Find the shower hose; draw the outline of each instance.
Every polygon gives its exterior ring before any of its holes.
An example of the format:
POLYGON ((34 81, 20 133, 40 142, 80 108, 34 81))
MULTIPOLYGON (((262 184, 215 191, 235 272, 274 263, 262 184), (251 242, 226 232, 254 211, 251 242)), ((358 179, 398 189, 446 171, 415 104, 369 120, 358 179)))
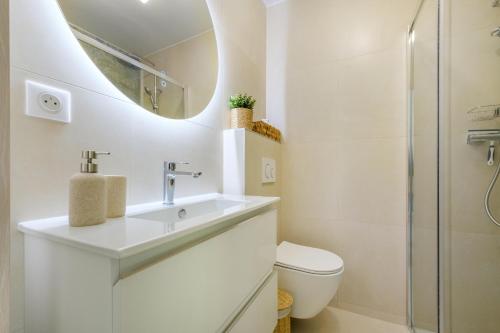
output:
POLYGON ((500 223, 493 215, 491 211, 489 202, 490 200, 491 192, 495 185, 497 181, 500 171, 500 162, 499 162, 494 175, 490 183, 484 199, 484 204, 486 212, 491 221, 497 226, 500 227, 500 223))

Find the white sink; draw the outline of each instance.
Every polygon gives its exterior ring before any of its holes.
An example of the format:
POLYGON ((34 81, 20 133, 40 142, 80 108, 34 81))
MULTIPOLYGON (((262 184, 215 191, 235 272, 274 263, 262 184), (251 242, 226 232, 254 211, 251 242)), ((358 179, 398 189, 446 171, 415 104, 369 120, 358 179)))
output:
POLYGON ((216 228, 225 222, 229 223, 238 217, 271 205, 279 200, 279 198, 250 196, 228 195, 214 193, 199 196, 184 198, 179 198, 173 206, 166 206, 159 202, 143 204, 127 207, 127 215, 120 218, 108 219, 106 223, 93 226, 78 228, 69 226, 68 217, 64 216, 18 223, 18 229, 24 233, 64 243, 68 245, 90 250, 114 258, 125 258, 188 235, 195 237, 195 233, 202 232, 210 227, 216 228))
POLYGON ((139 219, 156 221, 170 223, 176 223, 185 220, 207 215, 222 215, 229 212, 231 209, 246 203, 248 201, 241 201, 222 199, 216 199, 207 201, 184 205, 167 206, 163 209, 153 211, 145 213, 128 215, 131 218, 135 218, 139 219))

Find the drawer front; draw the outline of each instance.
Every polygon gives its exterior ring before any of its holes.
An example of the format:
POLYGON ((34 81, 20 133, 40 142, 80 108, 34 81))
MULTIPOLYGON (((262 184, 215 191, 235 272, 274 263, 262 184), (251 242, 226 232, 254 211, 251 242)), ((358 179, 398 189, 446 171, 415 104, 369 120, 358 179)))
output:
POLYGON ((273 267, 276 257, 276 209, 241 223, 225 232, 121 280, 113 287, 113 331, 121 333, 138 333, 142 332, 155 333, 173 332, 177 333, 190 332, 216 332, 224 323, 228 321, 234 312, 259 284, 273 267))
POLYGON ((227 331, 231 333, 272 333, 277 323, 277 273, 273 271, 273 274, 252 302, 241 315, 233 326, 227 331))

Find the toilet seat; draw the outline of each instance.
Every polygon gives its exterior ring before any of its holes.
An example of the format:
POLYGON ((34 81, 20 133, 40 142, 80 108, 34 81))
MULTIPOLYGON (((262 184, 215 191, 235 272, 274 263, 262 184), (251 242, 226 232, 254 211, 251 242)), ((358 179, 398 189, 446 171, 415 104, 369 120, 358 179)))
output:
POLYGON ((276 266, 280 267, 317 275, 329 275, 338 273, 343 271, 343 262, 340 257, 333 253, 325 250, 299 245, 284 241, 278 246, 277 253, 277 259, 276 266))

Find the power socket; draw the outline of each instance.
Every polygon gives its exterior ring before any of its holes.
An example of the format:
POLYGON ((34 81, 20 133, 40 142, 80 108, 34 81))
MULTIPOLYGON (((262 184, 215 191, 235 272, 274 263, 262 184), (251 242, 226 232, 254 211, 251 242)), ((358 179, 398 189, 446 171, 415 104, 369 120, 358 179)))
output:
POLYGON ((29 80, 26 83, 26 115, 34 117, 46 119, 66 123, 70 123, 71 119, 71 94, 67 91, 29 80))
POLYGON ((45 110, 49 112, 55 113, 60 112, 63 108, 63 106, 59 98, 53 94, 46 92, 42 93, 40 93, 38 99, 39 105, 45 110))

